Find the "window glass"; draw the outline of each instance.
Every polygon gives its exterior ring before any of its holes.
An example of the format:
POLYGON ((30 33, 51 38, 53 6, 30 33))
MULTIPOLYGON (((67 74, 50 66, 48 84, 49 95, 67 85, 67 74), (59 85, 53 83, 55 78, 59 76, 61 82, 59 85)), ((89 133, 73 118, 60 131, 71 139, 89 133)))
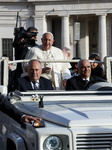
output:
POLYGON ((13 58, 13 46, 12 48, 13 39, 9 39, 3 38, 2 41, 2 50, 3 54, 2 52, 3 55, 6 54, 11 57, 13 58))

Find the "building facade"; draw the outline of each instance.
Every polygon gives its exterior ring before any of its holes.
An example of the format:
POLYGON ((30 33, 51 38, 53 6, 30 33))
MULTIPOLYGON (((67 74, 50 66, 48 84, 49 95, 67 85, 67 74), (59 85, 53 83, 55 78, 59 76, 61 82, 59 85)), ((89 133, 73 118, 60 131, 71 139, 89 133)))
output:
POLYGON ((37 43, 41 45, 41 38, 43 33, 49 31, 54 34, 55 41, 54 46, 61 48, 66 47, 71 48, 71 58, 73 57, 88 58, 91 53, 99 53, 102 60, 106 55, 112 56, 112 30, 111 32, 112 24, 112 0, 99 0, 101 1, 95 0, 0 0, 0 56, 1 56, 8 51, 8 53, 14 56, 14 50, 15 49, 11 50, 11 43, 14 38, 14 27, 23 27, 26 29, 31 26, 35 26, 39 31, 38 35, 38 39, 37 43))

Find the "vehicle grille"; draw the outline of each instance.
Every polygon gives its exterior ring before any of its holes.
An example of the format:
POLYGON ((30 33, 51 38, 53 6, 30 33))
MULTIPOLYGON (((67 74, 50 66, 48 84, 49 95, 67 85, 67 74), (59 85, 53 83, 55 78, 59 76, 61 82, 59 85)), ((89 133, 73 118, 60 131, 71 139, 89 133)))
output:
POLYGON ((112 150, 112 134, 78 134, 76 138, 76 150, 112 150))

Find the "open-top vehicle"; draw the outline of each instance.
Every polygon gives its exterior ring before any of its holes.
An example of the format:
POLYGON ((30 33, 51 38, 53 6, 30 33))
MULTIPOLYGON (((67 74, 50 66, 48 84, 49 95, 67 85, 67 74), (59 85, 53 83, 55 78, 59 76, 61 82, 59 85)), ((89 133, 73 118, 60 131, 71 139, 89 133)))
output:
MULTIPOLYGON (((4 77, 2 75, 1 80, 0 92, 6 96, 10 97, 10 102, 14 105, 20 110, 26 114, 43 118, 43 123, 38 126, 34 123, 30 124, 26 123, 20 124, 15 121, 4 113, 0 112, 0 150, 94 150, 112 150, 112 89, 111 91, 112 84, 103 82, 97 83, 93 83, 87 91, 69 91, 71 92, 63 91, 39 91, 31 92, 33 91, 21 92, 17 91, 9 93, 7 93, 7 89, 5 83, 4 77)), ((6 65, 5 63, 1 64, 1 68, 6 65)), ((4 76, 2 69, 1 72, 4 76)))

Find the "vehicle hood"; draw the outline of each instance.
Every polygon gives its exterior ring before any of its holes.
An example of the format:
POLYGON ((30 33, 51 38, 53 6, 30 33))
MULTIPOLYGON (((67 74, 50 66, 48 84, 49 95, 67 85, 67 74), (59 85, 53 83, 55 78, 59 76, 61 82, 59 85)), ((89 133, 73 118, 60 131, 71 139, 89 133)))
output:
POLYGON ((43 108, 39 108, 37 102, 30 102, 20 103, 22 102, 14 104, 19 108, 19 109, 25 113, 39 117, 43 118, 43 119, 48 121, 54 123, 64 126, 70 127, 77 126, 91 126, 96 125, 94 126, 101 125, 112 125, 112 104, 110 103, 106 104, 106 103, 69 103, 45 103, 43 108))

